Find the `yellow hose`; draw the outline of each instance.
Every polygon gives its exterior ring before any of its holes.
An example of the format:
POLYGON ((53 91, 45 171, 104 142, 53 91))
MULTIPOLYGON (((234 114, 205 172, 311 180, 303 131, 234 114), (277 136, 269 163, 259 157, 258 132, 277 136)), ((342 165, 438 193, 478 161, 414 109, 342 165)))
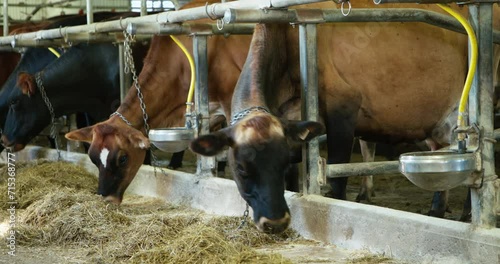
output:
POLYGON ((186 104, 186 113, 190 113, 191 111, 191 107, 193 99, 194 92, 195 78, 195 70, 194 61, 191 55, 183 44, 175 37, 171 35, 170 36, 175 43, 179 46, 187 58, 188 59, 191 71, 191 77, 189 90, 187 99, 186 104))
MULTIPOLYGON (((469 38, 470 44, 471 54, 469 67, 466 80, 464 86, 460 101, 458 113, 458 118, 457 123, 458 127, 465 127, 464 115, 469 93, 471 88, 472 81, 476 70, 477 61, 478 57, 478 49, 477 40, 474 32, 471 26, 466 19, 446 5, 438 4, 438 6, 447 12, 459 21, 465 29, 469 38)), ((459 140, 463 140, 465 136, 461 133, 458 134, 459 140)))
POLYGON ((54 48, 50 47, 48 48, 49 50, 50 51, 58 58, 61 56, 59 52, 57 52, 54 48))

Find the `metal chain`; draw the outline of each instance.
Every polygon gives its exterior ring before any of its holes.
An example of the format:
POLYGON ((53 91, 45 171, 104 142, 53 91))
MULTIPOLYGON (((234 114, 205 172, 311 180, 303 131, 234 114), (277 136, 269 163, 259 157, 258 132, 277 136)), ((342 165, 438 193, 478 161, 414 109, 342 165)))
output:
POLYGON ((254 106, 249 108, 248 108, 233 115, 230 124, 231 126, 238 122, 240 120, 248 115, 249 113, 259 111, 259 112, 270 113, 268 109, 264 107, 260 106, 254 106))
POLYGON ((56 132, 55 123, 55 115, 53 107, 48 97, 44 88, 42 80, 42 76, 41 76, 43 72, 39 72, 35 74, 35 80, 41 95, 49 111, 51 118, 51 124, 50 133, 55 142, 56 148, 58 155, 58 160, 61 160, 61 151, 59 147, 58 138, 58 133, 56 132))
MULTIPOLYGON (((134 40, 134 35, 127 33, 125 29, 123 32, 125 39, 124 43, 125 59, 125 65, 124 72, 126 73, 131 72, 134 83, 134 87, 137 89, 137 94, 143 115, 144 124, 144 128, 146 132, 147 137, 150 129, 148 122, 148 115, 146 111, 146 107, 141 89, 136 72, 135 68, 134 61, 132 54, 132 49, 130 45, 134 40)), ((158 160, 156 156, 153 152, 153 146, 150 149, 151 160, 151 164, 154 169, 154 174, 156 178, 157 166, 158 160)), ((130 122, 125 121, 124 117, 120 113, 116 112, 112 114, 119 115, 127 124, 131 125, 130 122)), ((160 170, 164 175, 168 175, 167 174, 160 166, 160 170)))
POLYGON ((126 119, 122 114, 117 111, 116 111, 110 115, 109 118, 110 118, 116 115, 122 119, 127 125, 132 126, 133 126, 131 122, 126 119))
POLYGON ((246 207, 246 208, 243 214, 243 219, 239 226, 238 226, 237 230, 241 229, 247 222, 248 217, 249 213, 249 206, 247 202, 246 207))
POLYGON ((142 112, 143 114, 144 126, 147 136, 150 130, 148 122, 148 115, 146 111, 146 107, 140 85, 138 81, 138 77, 135 69, 134 60, 132 54, 132 49, 130 45, 133 40, 134 42, 134 35, 127 33, 125 29, 123 32, 125 39, 124 43, 125 53, 125 61, 128 68, 132 74, 133 82, 134 80, 134 85, 137 91, 137 94, 142 112))

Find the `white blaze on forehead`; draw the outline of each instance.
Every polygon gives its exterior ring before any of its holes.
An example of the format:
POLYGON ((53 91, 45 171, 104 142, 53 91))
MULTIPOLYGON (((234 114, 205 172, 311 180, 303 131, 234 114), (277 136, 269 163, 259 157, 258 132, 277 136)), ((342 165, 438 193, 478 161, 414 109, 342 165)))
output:
POLYGON ((107 148, 103 148, 101 151, 100 156, 101 164, 103 164, 104 168, 106 168, 107 162, 107 158, 109 154, 109 150, 107 148))

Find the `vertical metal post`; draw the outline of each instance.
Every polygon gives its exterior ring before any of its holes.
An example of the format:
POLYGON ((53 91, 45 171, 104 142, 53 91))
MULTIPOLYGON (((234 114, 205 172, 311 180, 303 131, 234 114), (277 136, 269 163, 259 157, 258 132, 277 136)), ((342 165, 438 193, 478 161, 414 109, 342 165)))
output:
MULTIPOLYGON (((208 83, 208 67, 207 44, 207 35, 195 35, 193 38, 193 51, 196 70, 195 101, 195 106, 196 112, 200 118, 199 120, 198 135, 209 134, 209 123, 210 119, 209 112, 208 83)), ((197 171, 197 175, 204 176, 215 176, 216 170, 216 164, 215 157, 205 157, 198 154, 197 171)))
MULTIPOLYGON (((316 24, 300 24, 299 29, 300 68, 302 92, 301 91, 302 105, 302 120, 318 121, 319 117, 318 110, 318 84, 317 61, 317 35, 316 24)), ((320 186, 319 182, 320 174, 320 167, 319 144, 318 139, 313 139, 303 147, 303 161, 305 165, 303 168, 303 174, 305 178, 303 181, 303 192, 309 194, 320 194, 320 186)))
POLYGON ((90 24, 94 22, 93 15, 93 13, 92 0, 86 0, 87 16, 87 24, 90 24))
POLYGON ((8 11, 8 0, 3 0, 3 36, 7 36, 9 33, 9 28, 8 11))
POLYGON ((128 91, 131 86, 131 75, 130 73, 126 73, 124 72, 125 64, 125 56, 124 52, 125 52, 123 43, 119 43, 118 47, 119 57, 119 61, 120 81, 120 100, 122 103, 128 91))
POLYGON ((481 129, 480 142, 480 147, 484 180, 480 188, 472 188, 471 192, 472 206, 472 224, 477 226, 490 227, 495 227, 496 223, 496 209, 495 204, 498 193, 498 180, 495 174, 493 132, 493 95, 494 91, 493 82, 493 53, 492 30, 492 3, 481 3, 478 5, 469 5, 469 9, 470 19, 475 30, 478 41, 478 61, 477 70, 473 86, 474 88, 470 96, 476 98, 471 98, 471 106, 476 109, 471 110, 470 123, 478 123, 481 129))
POLYGON ((141 13, 140 11, 141 16, 143 16, 147 15, 147 4, 146 2, 148 1, 144 0, 141 0, 141 13))

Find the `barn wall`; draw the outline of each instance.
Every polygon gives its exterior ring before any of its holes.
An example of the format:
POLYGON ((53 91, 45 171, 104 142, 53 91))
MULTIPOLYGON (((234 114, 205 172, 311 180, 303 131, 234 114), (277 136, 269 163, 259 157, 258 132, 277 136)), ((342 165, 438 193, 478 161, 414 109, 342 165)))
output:
MULTIPOLYGON (((64 14, 77 14, 81 10, 86 13, 86 0, 79 0, 66 3, 64 6, 54 7, 47 7, 40 10, 33 16, 32 20, 43 20, 47 18, 64 14)), ((52 0, 25 0, 21 1, 15 0, 8 0, 9 6, 9 17, 15 20, 26 20, 27 15, 32 13, 40 3, 55 2, 52 0), (20 2, 24 3, 23 7, 20 2)), ((126 11, 130 10, 130 1, 124 0, 92 0, 94 11, 126 11)))
MULTIPOLYGON (((86 0, 75 0, 56 7, 49 7, 43 8, 34 15, 30 20, 43 20, 52 17, 66 14, 76 14, 80 12, 86 13, 86 0)), ((14 20, 19 21, 24 21, 35 9, 35 7, 42 3, 58 2, 62 0, 26 0, 22 1, 16 0, 8 0, 9 6, 9 17, 14 20)), ((129 11, 140 12, 141 0, 92 0, 94 11, 129 11)), ((162 11, 175 8, 174 2, 167 0, 147 0, 147 7, 148 11, 162 11)), ((189 1, 186 0, 175 0, 175 4, 180 6, 189 1)))

